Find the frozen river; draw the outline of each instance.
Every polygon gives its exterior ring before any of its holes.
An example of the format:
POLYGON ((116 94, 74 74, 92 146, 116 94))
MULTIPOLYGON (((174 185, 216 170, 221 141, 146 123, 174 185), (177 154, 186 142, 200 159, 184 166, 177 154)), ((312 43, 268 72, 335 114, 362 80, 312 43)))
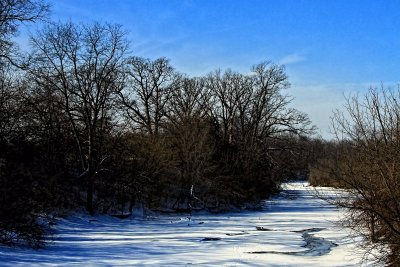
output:
POLYGON ((306 183, 295 183, 284 184, 284 191, 278 196, 266 201, 262 210, 223 214, 194 214, 191 221, 182 215, 170 216, 160 216, 144 219, 135 218, 122 220, 104 216, 91 217, 77 216, 59 220, 56 227, 57 233, 53 241, 44 249, 38 250, 0 247, 0 266, 33 266, 37 265, 84 266, 114 266, 121 265, 144 266, 309 266, 359 266, 360 255, 355 255, 355 241, 346 237, 347 232, 334 224, 340 214, 336 208, 313 196, 311 188, 306 183))

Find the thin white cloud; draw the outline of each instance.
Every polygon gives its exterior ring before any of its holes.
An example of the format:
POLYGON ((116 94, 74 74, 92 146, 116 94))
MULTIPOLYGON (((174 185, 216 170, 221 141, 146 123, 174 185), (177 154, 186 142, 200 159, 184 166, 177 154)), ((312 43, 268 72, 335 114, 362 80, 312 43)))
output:
POLYGON ((345 97, 352 93, 354 94, 358 92, 362 94, 364 88, 367 83, 337 83, 333 84, 309 83, 298 83, 294 82, 289 90, 289 94, 296 98, 292 101, 291 105, 297 109, 307 113, 314 125, 318 127, 317 135, 319 135, 326 139, 333 139, 331 120, 333 113, 336 109, 343 110, 345 102, 345 97))
POLYGON ((291 54, 287 55, 280 60, 279 59, 279 64, 286 65, 297 63, 304 61, 305 61, 306 58, 304 56, 294 53, 295 54, 291 54))
MULTIPOLYGON (((351 96, 359 94, 360 97, 365 94, 370 87, 380 87, 382 84, 381 82, 372 81, 356 83, 327 83, 309 82, 307 83, 294 81, 288 92, 294 99, 291 104, 291 106, 308 114, 311 120, 318 128, 317 134, 326 139, 333 139, 331 119, 333 112, 337 109, 344 111, 344 115, 348 115, 344 110, 345 98, 351 96)), ((386 88, 396 88, 397 82, 390 81, 388 82, 383 82, 383 86, 386 88)))

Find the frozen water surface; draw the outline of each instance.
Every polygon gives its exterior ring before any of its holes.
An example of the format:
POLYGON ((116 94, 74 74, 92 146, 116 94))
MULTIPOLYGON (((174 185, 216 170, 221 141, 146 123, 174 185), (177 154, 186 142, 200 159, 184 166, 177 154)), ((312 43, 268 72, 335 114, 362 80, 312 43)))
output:
MULTIPOLYGON (((346 231, 335 224, 340 213, 336 208, 313 196, 311 187, 306 183, 294 182, 283 185, 285 190, 279 195, 265 202, 261 211, 250 211, 220 214, 195 213, 190 221, 183 215, 161 215, 145 219, 139 218, 120 219, 104 216, 93 217, 76 215, 65 219, 59 219, 55 228, 57 233, 53 241, 48 244, 46 248, 38 250, 23 248, 0 247, 0 266, 116 266, 121 265, 144 266, 316 266, 360 266, 360 255, 354 254, 356 241, 347 237, 346 231)), ((321 189, 329 193, 329 189, 321 189)))

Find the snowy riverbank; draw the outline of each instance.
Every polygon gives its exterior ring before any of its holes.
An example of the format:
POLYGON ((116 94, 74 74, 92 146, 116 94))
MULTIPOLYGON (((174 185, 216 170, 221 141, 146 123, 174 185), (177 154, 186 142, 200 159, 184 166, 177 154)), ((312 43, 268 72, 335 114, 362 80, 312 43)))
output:
POLYGON ((355 241, 346 237, 346 232, 334 223, 338 218, 339 212, 336 208, 313 196, 311 187, 304 183, 297 182, 285 184, 285 189, 281 194, 266 202, 262 211, 248 211, 239 213, 219 214, 193 214, 191 222, 181 214, 146 218, 131 218, 122 220, 105 216, 90 217, 86 216, 75 216, 65 219, 59 219, 55 227, 57 234, 52 242, 44 249, 40 250, 0 247, 0 266, 32 266, 36 265, 85 266, 113 266, 117 265, 152 266, 184 266, 188 265, 211 266, 359 266, 360 255, 355 255, 355 241))

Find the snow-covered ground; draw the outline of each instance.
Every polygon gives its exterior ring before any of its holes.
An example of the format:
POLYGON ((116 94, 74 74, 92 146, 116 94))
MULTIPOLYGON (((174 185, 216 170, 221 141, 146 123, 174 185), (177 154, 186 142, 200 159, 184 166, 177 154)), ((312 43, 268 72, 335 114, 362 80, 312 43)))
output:
POLYGON ((93 217, 76 215, 65 219, 59 219, 55 227, 57 233, 53 240, 46 248, 38 250, 23 248, 0 247, 0 266, 33 266, 37 265, 84 266, 114 266, 121 265, 144 266, 316 266, 360 266, 360 255, 355 254, 355 241, 347 237, 346 231, 333 223, 338 220, 339 212, 336 208, 313 196, 312 189, 305 183, 296 182, 287 184, 281 194, 266 202, 262 211, 249 211, 225 214, 195 213, 190 220, 182 215, 164 215, 141 218, 120 219, 104 216, 93 217))

